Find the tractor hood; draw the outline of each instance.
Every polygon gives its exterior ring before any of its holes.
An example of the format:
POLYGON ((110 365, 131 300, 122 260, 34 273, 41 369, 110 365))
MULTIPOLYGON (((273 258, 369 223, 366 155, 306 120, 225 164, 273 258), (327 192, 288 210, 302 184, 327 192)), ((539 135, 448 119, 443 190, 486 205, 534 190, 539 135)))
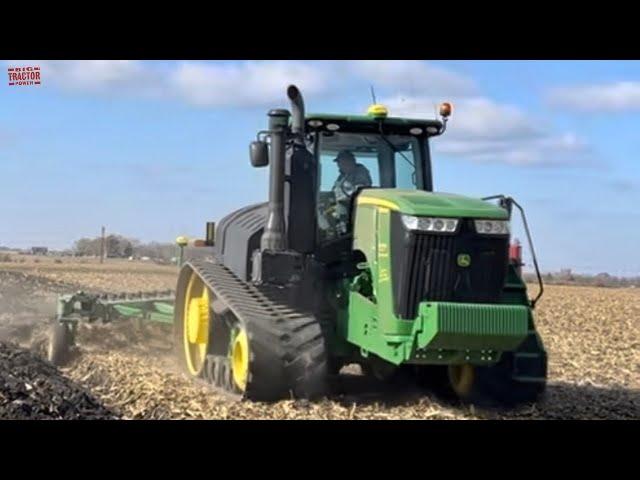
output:
POLYGON ((387 189, 364 189, 359 195, 357 201, 359 205, 373 204, 411 215, 426 216, 459 217, 494 219, 508 219, 508 211, 493 204, 479 199, 447 193, 428 192, 419 190, 387 189))

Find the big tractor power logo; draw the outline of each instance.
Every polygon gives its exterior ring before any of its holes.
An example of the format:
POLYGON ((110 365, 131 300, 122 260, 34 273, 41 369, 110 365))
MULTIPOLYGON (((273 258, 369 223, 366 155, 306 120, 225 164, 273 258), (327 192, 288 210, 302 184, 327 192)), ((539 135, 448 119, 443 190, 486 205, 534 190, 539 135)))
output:
POLYGON ((24 67, 8 67, 9 86, 20 86, 41 85, 41 74, 39 66, 28 66, 24 67))

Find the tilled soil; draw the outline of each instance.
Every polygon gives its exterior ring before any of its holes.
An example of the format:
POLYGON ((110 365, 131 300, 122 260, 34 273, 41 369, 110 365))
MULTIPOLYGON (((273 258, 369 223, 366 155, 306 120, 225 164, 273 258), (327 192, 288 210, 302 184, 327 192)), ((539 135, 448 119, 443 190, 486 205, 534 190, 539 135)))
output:
POLYGON ((114 410, 106 407, 86 389, 62 374, 53 365, 31 352, 11 343, 0 343, 0 419, 116 419, 120 417, 114 410))
MULTIPOLYGON (((83 327, 79 335, 79 355, 62 372, 125 418, 142 419, 194 418, 223 419, 533 419, 640 419, 640 290, 549 286, 536 311, 537 324, 549 353, 549 383, 546 396, 539 404, 509 411, 487 411, 448 402, 411 386, 401 389, 373 382, 357 373, 357 368, 347 367, 349 372, 341 375, 335 394, 321 402, 283 401, 272 404, 233 401, 206 386, 185 377, 173 367, 170 329, 159 325, 142 330, 130 323, 103 326, 99 325, 83 327)), ((93 285, 89 282, 84 284, 88 290, 93 285)), ((119 285, 115 276, 113 286, 119 285)), ((100 277, 101 287, 105 278, 100 277)))

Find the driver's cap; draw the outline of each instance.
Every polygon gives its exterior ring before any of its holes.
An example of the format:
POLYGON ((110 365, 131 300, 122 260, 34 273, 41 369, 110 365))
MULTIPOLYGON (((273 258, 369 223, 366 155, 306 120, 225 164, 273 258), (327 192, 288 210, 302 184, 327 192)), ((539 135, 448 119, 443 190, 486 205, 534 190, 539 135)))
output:
POLYGON ((348 150, 343 150, 339 152, 334 160, 334 162, 338 162, 340 160, 347 160, 347 159, 351 160, 355 162, 355 156, 348 150))

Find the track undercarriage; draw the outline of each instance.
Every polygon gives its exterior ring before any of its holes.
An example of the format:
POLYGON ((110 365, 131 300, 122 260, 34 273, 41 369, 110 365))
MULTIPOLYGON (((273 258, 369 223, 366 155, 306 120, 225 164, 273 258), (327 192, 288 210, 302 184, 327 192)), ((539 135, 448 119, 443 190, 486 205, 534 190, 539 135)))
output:
POLYGON ((176 347, 181 344, 185 347, 177 349, 179 362, 190 375, 205 378, 218 387, 253 400, 272 400, 289 397, 313 397, 326 393, 327 354, 324 336, 319 321, 311 314, 294 309, 282 300, 287 291, 275 288, 261 289, 239 280, 221 264, 210 262, 189 262, 183 268, 178 283, 178 294, 176 298, 176 322, 174 327, 176 347))

